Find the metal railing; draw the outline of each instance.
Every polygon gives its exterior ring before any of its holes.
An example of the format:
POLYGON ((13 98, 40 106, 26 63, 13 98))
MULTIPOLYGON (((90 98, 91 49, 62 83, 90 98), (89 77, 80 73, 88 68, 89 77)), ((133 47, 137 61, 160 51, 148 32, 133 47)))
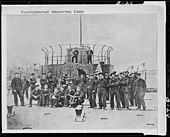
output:
MULTIPOLYGON (((63 64, 69 60, 67 59, 72 57, 72 55, 68 56, 64 55, 64 48, 68 49, 72 50, 73 49, 76 47, 84 49, 90 48, 93 52, 94 54, 92 56, 92 63, 95 64, 99 62, 105 62, 106 64, 110 64, 110 54, 113 49, 111 46, 104 45, 100 44, 81 44, 84 45, 80 47, 80 44, 56 44, 52 46, 50 45, 46 47, 44 47, 40 50, 44 53, 45 57, 45 65, 62 64, 63 64), (101 48, 100 49, 100 51, 95 51, 95 47, 99 47, 97 49, 101 48), (55 50, 54 48, 57 48, 58 46, 59 50, 55 50), (104 49, 107 48, 107 49, 105 52, 104 49), (58 53, 57 51, 59 51, 59 55, 58 53)), ((79 57, 81 58, 79 63, 85 63, 82 60, 82 58, 86 58, 84 57, 88 55, 82 55, 82 50, 79 57)))

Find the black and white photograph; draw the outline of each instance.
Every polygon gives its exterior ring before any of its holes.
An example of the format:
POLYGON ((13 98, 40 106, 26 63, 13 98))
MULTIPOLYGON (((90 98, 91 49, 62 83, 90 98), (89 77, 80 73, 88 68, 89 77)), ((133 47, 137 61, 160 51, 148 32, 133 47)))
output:
POLYGON ((21 6, 2 6, 2 50, 3 76, 2 98, 3 119, 2 123, 4 132, 20 133, 24 132, 79 132, 111 133, 118 132, 137 132, 147 134, 166 134, 165 119, 165 111, 166 113, 165 99, 165 42, 165 10, 164 3, 160 1, 160 5, 142 5, 138 6, 124 5, 123 6, 117 5, 113 6, 109 5, 65 5, 21 6))

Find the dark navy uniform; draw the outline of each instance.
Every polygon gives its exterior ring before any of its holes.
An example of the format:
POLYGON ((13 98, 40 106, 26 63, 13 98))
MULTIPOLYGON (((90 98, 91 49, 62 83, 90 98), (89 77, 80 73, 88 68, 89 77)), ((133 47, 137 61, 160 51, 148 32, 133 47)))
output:
POLYGON ((78 54, 79 54, 78 50, 74 50, 72 60, 73 63, 74 61, 74 57, 76 61, 74 62, 77 63, 78 61, 78 54))
POLYGON ((134 98, 135 100, 134 93, 134 83, 136 79, 135 77, 130 77, 129 80, 129 95, 130 105, 133 106, 134 106, 134 98))
POLYGON ((109 77, 105 77, 106 83, 106 99, 109 100, 109 85, 110 77, 108 76, 109 77))
POLYGON ((28 99, 28 90, 30 85, 28 80, 25 78, 22 80, 23 94, 27 93, 26 94, 26 98, 28 99))
POLYGON ((42 92, 43 104, 44 108, 45 106, 49 106, 49 102, 50 90, 48 89, 43 89, 42 92))
POLYGON ((135 93, 134 93, 136 100, 134 101, 137 101, 137 105, 140 110, 141 106, 141 104, 144 110, 146 109, 144 98, 146 90, 146 84, 145 80, 141 79, 142 78, 137 78, 134 83, 135 93))
POLYGON ((34 89, 31 94, 30 97, 30 102, 29 103, 31 108, 32 106, 32 100, 34 100, 38 101, 37 104, 40 105, 41 99, 41 90, 39 89, 34 89))
POLYGON ((82 105, 83 102, 84 104, 84 95, 83 91, 78 91, 80 92, 76 91, 74 95, 75 97, 76 107, 78 105, 82 105))
POLYGON ((93 51, 92 50, 88 50, 87 53, 87 57, 88 63, 92 64, 92 59, 93 51))
POLYGON ((32 91, 35 87, 35 85, 37 82, 36 78, 30 78, 30 83, 31 93, 32 91))
POLYGON ((126 76, 125 78, 124 76, 120 82, 121 86, 121 91, 123 94, 123 98, 120 98, 124 101, 124 105, 126 105, 122 107, 127 107, 125 108, 129 109, 129 89, 128 91, 129 78, 126 76))
POLYGON ((53 77, 52 81, 53 87, 53 91, 55 87, 56 89, 57 87, 58 81, 57 77, 53 77))
POLYGON ((121 79, 117 78, 111 78, 109 82, 110 92, 110 105, 111 109, 114 109, 114 95, 116 99, 117 108, 120 109, 121 108, 120 103, 120 99, 119 88, 118 90, 119 86, 119 80, 121 79))
POLYGON ((96 96, 95 87, 95 83, 94 79, 89 78, 89 80, 88 78, 86 85, 87 83, 87 91, 89 99, 90 107, 92 108, 96 107, 96 96))
POLYGON ((106 108, 106 89, 105 88, 107 83, 105 79, 104 78, 102 79, 98 79, 97 84, 96 82, 97 86, 97 89, 99 101, 99 106, 101 110, 102 106, 104 108, 106 108))
POLYGON ((41 89, 44 89, 44 85, 48 85, 48 83, 47 78, 42 79, 44 78, 42 78, 40 81, 41 87, 41 89))
POLYGON ((47 77, 48 87, 52 93, 53 91, 53 80, 52 75, 48 76, 47 77))
POLYGON ((11 85, 12 89, 12 92, 14 96, 14 102, 17 107, 18 105, 18 96, 19 96, 21 104, 22 107, 24 104, 24 96, 22 92, 22 80, 19 78, 16 77, 12 79, 11 85))
POLYGON ((87 93, 86 84, 86 78, 82 77, 84 78, 80 78, 78 81, 78 87, 79 85, 84 94, 84 98, 85 98, 87 93))

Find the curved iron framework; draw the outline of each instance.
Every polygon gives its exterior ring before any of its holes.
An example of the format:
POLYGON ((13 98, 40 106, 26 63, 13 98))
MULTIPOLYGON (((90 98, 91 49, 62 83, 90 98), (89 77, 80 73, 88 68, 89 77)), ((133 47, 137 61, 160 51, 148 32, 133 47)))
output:
MULTIPOLYGON (((82 44, 82 46, 80 47, 80 44, 56 44, 53 46, 49 45, 48 47, 43 47, 41 50, 44 52, 45 56, 45 65, 62 64, 65 62, 66 62, 67 57, 65 54, 63 57, 63 47, 69 47, 70 51, 71 50, 76 47, 78 47, 83 48, 82 49, 90 47, 93 51, 94 53, 92 57, 93 57, 92 59, 92 63, 94 64, 98 64, 98 62, 105 62, 106 64, 110 64, 110 54, 113 49, 111 46, 104 45, 98 44, 82 44), (57 53, 57 49, 55 52, 54 47, 59 47, 60 49, 60 53, 58 54, 60 54, 58 57, 57 53), (99 47, 97 49, 100 51, 95 51, 95 47, 99 47), (105 48, 106 46, 107 50, 105 52, 105 48), (50 50, 48 49, 49 47, 50 49, 50 50)), ((81 56, 82 58, 82 55, 81 56)))

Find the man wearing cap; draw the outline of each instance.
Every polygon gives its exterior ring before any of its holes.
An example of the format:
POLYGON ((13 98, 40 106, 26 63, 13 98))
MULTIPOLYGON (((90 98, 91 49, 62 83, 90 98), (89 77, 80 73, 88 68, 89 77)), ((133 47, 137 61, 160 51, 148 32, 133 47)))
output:
POLYGON ((117 108, 119 111, 121 107, 120 104, 120 96, 118 88, 119 84, 118 75, 116 75, 116 71, 115 71, 110 74, 111 78, 109 81, 110 93, 110 106, 113 111, 114 107, 114 95, 116 99, 117 108))
POLYGON ((42 78, 40 79, 41 89, 41 90, 44 89, 44 85, 48 84, 47 83, 47 81, 46 74, 44 73, 42 73, 42 78))
POLYGON ((32 91, 35 87, 35 85, 37 82, 36 77, 35 79, 35 74, 33 73, 32 72, 31 77, 29 81, 30 81, 30 85, 31 93, 32 91))
POLYGON ((95 108, 96 106, 96 97, 95 86, 95 82, 93 78, 93 74, 90 74, 88 79, 87 80, 87 91, 89 99, 90 108, 95 108))
POLYGON ((24 106, 24 96, 22 90, 23 90, 22 87, 22 81, 19 77, 19 73, 15 73, 15 77, 12 79, 11 86, 12 88, 12 92, 14 96, 14 100, 15 106, 18 106, 18 96, 19 96, 21 104, 21 106, 24 106))
POLYGON ((137 101, 138 110, 139 108, 140 110, 142 105, 144 111, 145 109, 146 111, 146 107, 144 99, 145 94, 146 90, 146 84, 145 79, 144 81, 141 77, 140 79, 140 73, 135 74, 137 75, 137 78, 134 83, 134 91, 135 89, 134 95, 136 100, 134 101, 137 101))
POLYGON ((28 90, 30 85, 28 79, 27 80, 26 75, 24 75, 23 78, 22 83, 23 91, 23 95, 26 94, 26 98, 28 99, 28 90))
POLYGON ((30 95, 30 98, 29 107, 32 107, 32 100, 34 100, 38 101, 37 104, 39 106, 40 106, 41 96, 41 89, 40 91, 39 86, 40 85, 36 84, 34 89, 33 90, 30 95))
POLYGON ((99 79, 98 79, 96 84, 97 86, 97 90, 99 102, 99 109, 102 109, 102 107, 105 111, 106 109, 106 89, 105 88, 107 83, 106 80, 105 80, 102 72, 100 72, 99 75, 99 79))

